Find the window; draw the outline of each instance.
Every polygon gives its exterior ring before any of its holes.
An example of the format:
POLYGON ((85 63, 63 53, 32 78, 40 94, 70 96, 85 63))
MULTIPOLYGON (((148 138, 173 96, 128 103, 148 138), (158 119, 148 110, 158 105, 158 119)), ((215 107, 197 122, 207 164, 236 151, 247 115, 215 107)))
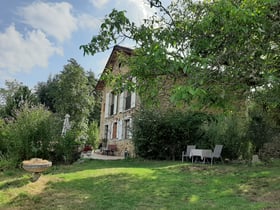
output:
POLYGON ((130 119, 127 119, 123 122, 125 122, 124 129, 124 138, 127 139, 131 138, 130 123, 130 119))
POLYGON ((126 110, 131 108, 131 93, 129 92, 126 93, 125 102, 125 110, 126 110))
POLYGON ((110 115, 113 115, 114 113, 114 104, 115 96, 112 92, 111 94, 110 101, 110 115))
POLYGON ((104 134, 104 138, 107 142, 108 139, 109 127, 108 125, 107 125, 105 125, 104 134))
POLYGON ((113 127, 113 131, 112 138, 115 139, 117 138, 117 122, 114 122, 113 127))
POLYGON ((115 95, 116 99, 116 101, 114 113, 115 114, 118 112, 119 108, 119 95, 115 95))

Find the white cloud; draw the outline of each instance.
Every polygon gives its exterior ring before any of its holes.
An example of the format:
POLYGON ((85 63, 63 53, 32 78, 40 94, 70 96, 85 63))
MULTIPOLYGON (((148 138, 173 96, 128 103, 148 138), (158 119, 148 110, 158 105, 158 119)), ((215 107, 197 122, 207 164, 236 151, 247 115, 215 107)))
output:
POLYGON ((129 19, 137 24, 141 24, 143 21, 143 19, 146 19, 153 15, 155 11, 155 8, 150 8, 150 6, 146 0, 110 0, 110 2, 106 5, 108 6, 110 5, 112 9, 115 8, 118 10, 124 10, 126 11, 126 15, 129 19))
POLYGON ((143 19, 146 19, 150 17, 155 12, 154 8, 150 8, 150 7, 146 0, 118 0, 117 3, 117 8, 121 10, 126 10, 127 12, 127 16, 133 21, 138 24, 142 23, 143 19))
POLYGON ((103 7, 107 4, 109 0, 89 0, 91 4, 95 7, 99 9, 103 7))
MULTIPOLYGON (((89 0, 89 1, 93 6, 94 7, 98 9, 105 9, 105 5, 106 7, 106 11, 108 11, 108 15, 112 10, 112 9, 116 9, 120 11, 126 11, 126 16, 132 21, 138 25, 139 25, 143 23, 143 19, 147 19, 152 16, 156 12, 156 8, 151 8, 150 5, 147 0, 89 0)), ((100 18, 104 19, 105 15, 100 18)))
POLYGON ((54 37, 59 41, 62 42, 66 39, 70 39, 73 31, 77 30, 77 19, 73 16, 71 12, 72 8, 72 5, 66 2, 56 3, 51 3, 36 1, 29 5, 19 9, 19 15, 23 18, 23 22, 28 25, 34 28, 39 29, 43 31, 47 34, 54 37))
POLYGON ((83 14, 77 17, 78 23, 79 28, 86 29, 97 29, 101 22, 102 21, 93 16, 87 14, 83 14))
POLYGON ((39 30, 34 30, 30 31, 24 36, 16 30, 14 25, 10 25, 3 33, 0 33, 0 56, 1 60, 0 65, 0 75, 7 77, 15 74, 19 72, 29 72, 34 67, 48 67, 48 60, 52 55, 57 54, 62 55, 63 53, 62 49, 56 47, 48 40, 43 32, 39 30))

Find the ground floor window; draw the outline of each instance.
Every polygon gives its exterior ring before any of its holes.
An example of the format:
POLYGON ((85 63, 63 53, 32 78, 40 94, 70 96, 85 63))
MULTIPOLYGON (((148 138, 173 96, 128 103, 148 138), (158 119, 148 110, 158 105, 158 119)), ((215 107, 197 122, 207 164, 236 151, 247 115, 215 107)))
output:
POLYGON ((114 122, 113 127, 113 131, 112 138, 115 139, 117 138, 117 122, 114 122))
POLYGON ((104 134, 104 138, 107 142, 108 139, 109 131, 109 126, 107 125, 105 125, 104 134))
POLYGON ((123 122, 125 122, 124 125, 124 131, 125 137, 124 135, 125 139, 130 139, 131 137, 131 120, 129 119, 127 119, 123 122))

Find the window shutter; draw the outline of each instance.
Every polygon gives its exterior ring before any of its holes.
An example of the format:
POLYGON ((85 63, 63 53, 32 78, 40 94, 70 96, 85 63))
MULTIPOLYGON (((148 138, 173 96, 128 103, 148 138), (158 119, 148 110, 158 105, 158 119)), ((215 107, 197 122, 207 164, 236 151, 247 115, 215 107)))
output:
POLYGON ((132 118, 130 118, 129 125, 128 138, 131 139, 132 137, 132 128, 133 130, 132 118))
POLYGON ((108 129, 107 140, 111 139, 111 126, 112 125, 108 124, 108 129))
POLYGON ((137 93, 133 92, 131 94, 131 108, 134 108, 136 105, 136 94, 137 93))
POLYGON ((114 126, 114 122, 112 122, 110 132, 110 139, 113 139, 113 134, 114 126))
POLYGON ((121 140, 122 138, 122 120, 119 120, 118 125, 118 139, 121 140))
POLYGON ((109 105, 110 105, 109 100, 110 102, 109 98, 110 100, 110 93, 106 93, 105 104, 105 117, 108 117, 109 105))
POLYGON ((118 95, 114 95, 114 107, 113 114, 116 114, 117 112, 117 105, 118 99, 118 95))
POLYGON ((123 112, 124 108, 124 93, 123 91, 120 95, 120 100, 119 107, 119 111, 120 113, 123 112))

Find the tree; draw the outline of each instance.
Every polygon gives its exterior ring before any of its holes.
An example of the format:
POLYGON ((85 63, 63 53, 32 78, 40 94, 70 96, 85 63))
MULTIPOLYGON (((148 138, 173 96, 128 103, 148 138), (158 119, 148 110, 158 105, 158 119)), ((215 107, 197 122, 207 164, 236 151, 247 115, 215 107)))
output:
MULTIPOLYGON (((127 62, 131 70, 130 74, 118 78, 123 81, 114 83, 122 85, 128 76, 137 76, 137 90, 141 93, 156 95, 155 92, 160 89, 162 79, 171 77, 175 81, 172 91, 172 98, 174 102, 182 101, 190 105, 196 102, 203 106, 199 108, 217 106, 227 110, 242 107, 238 102, 244 101, 252 94, 251 90, 257 87, 266 86, 272 82, 279 86, 280 45, 279 40, 280 21, 279 12, 280 4, 278 0, 252 0, 240 1, 236 0, 204 1, 178 0, 166 7, 158 0, 148 0, 151 6, 159 10, 156 14, 139 26, 132 22, 125 16, 125 12, 114 10, 105 18, 98 35, 94 36, 89 44, 79 46, 87 54, 93 54, 109 49, 110 45, 126 39, 135 40, 136 48, 133 55, 127 62)), ((133 85, 128 83, 128 87, 133 85)))
POLYGON ((56 112, 55 105, 55 100, 56 92, 58 89, 58 82, 59 80, 58 75, 56 75, 53 77, 50 76, 47 81, 48 82, 39 82, 36 87, 36 93, 39 100, 41 104, 44 104, 48 109, 54 113, 56 112))
POLYGON ((94 100, 90 93, 90 89, 88 83, 88 79, 83 69, 74 59, 70 59, 68 64, 64 66, 64 68, 58 78, 58 88, 56 92, 55 98, 55 102, 54 106, 59 115, 64 118, 65 114, 69 114, 72 125, 72 129, 79 131, 78 136, 79 139, 87 139, 86 131, 87 133, 88 120, 91 109, 93 105, 94 100))
POLYGON ((18 90, 20 86, 21 86, 23 85, 15 80, 13 81, 5 81, 5 84, 6 88, 1 88, 0 91, 0 103, 1 105, 5 105, 6 103, 7 98, 12 95, 18 90))
POLYGON ((88 71, 90 72, 87 72, 88 84, 89 88, 90 96, 94 98, 94 107, 93 105, 90 111, 89 122, 91 123, 95 121, 95 123, 96 121, 98 126, 100 122, 101 103, 101 97, 100 92, 96 91, 95 87, 97 83, 98 80, 95 77, 94 73, 92 71, 88 71))
POLYGON ((20 109, 23 105, 27 105, 30 106, 38 104, 37 98, 28 87, 21 84, 16 81, 8 82, 7 80, 6 83, 7 89, 2 88, 0 91, 1 92, 2 108, 2 114, 1 112, 2 117, 16 117, 15 112, 20 109))

